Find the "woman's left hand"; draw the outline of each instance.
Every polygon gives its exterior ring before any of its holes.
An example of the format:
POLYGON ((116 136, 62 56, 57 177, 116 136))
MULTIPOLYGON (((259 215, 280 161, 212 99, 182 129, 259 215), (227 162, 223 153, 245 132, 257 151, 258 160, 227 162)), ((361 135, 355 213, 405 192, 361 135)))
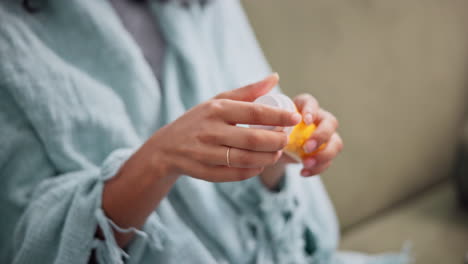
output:
POLYGON ((343 141, 337 132, 338 122, 334 115, 320 107, 317 100, 309 94, 302 94, 294 98, 294 101, 299 112, 302 114, 304 122, 308 125, 314 123, 317 127, 313 134, 304 145, 304 150, 306 153, 310 153, 326 142, 326 146, 316 154, 303 160, 304 167, 301 172, 301 176, 311 176, 319 174, 325 171, 332 163, 335 157, 340 153, 343 148, 343 141))
MULTIPOLYGON (((310 153, 314 151, 323 144, 326 143, 325 147, 315 154, 307 158, 302 161, 304 167, 301 172, 301 175, 306 177, 320 174, 330 167, 334 159, 341 151, 343 147, 343 141, 336 131, 338 126, 338 122, 334 115, 321 108, 315 98, 309 94, 301 94, 294 98, 294 101, 298 110, 302 115, 304 122, 308 125, 314 123, 317 127, 313 134, 304 145, 305 152, 310 153)), ((273 190, 277 188, 279 182, 284 174, 286 164, 297 162, 283 153, 278 162, 274 165, 266 167, 260 176, 261 180, 266 187, 273 190)))

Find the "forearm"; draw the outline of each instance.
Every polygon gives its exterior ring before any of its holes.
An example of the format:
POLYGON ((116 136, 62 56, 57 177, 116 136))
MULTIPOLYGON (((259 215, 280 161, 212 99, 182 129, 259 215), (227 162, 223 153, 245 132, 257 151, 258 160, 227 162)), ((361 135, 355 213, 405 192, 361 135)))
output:
MULTIPOLYGON (((144 145, 124 164, 116 176, 105 183, 103 193, 102 207, 108 217, 119 226, 125 228, 131 227, 140 228, 145 222, 147 218, 164 198, 178 178, 178 175, 170 175, 169 168, 165 167, 165 163, 162 154, 159 158, 151 149, 151 146, 144 145)), ((115 232, 115 238, 120 247, 124 247, 133 237, 134 233, 123 233, 115 232)))

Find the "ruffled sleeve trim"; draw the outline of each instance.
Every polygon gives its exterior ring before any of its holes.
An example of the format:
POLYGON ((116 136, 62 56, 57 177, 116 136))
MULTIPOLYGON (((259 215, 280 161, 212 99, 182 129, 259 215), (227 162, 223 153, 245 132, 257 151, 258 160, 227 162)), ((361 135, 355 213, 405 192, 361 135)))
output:
MULTIPOLYGON (((155 212, 150 215, 145 224, 142 230, 133 227, 127 228, 123 228, 119 226, 104 214, 106 213, 101 208, 96 208, 95 215, 98 226, 102 232, 104 238, 103 240, 95 238, 93 242, 93 246, 98 263, 112 263, 123 264, 125 259, 130 258, 129 254, 124 250, 118 246, 114 236, 114 232, 128 233, 133 232, 137 236, 141 238, 147 242, 149 246, 159 250, 162 250, 167 239, 167 231, 159 218, 155 212)), ((120 149, 113 152, 104 162, 101 168, 101 173, 102 181, 107 181, 117 174, 120 168, 133 154, 135 150, 131 149, 120 149)))

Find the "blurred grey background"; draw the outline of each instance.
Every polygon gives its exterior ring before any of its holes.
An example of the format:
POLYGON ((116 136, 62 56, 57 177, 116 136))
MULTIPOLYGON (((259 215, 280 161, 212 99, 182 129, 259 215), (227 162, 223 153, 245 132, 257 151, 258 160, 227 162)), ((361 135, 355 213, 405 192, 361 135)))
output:
POLYGON ((334 203, 341 222, 343 234, 342 248, 373 253, 400 249, 404 241, 412 241, 416 263, 462 263, 468 248, 468 216, 457 205, 451 178, 456 150, 465 120, 468 82, 468 0, 354 0, 251 1, 243 0, 244 6, 263 49, 274 70, 280 74, 282 88, 290 96, 306 91, 315 96, 324 108, 334 113, 340 121, 340 131, 345 143, 345 150, 328 172, 322 177, 334 203))

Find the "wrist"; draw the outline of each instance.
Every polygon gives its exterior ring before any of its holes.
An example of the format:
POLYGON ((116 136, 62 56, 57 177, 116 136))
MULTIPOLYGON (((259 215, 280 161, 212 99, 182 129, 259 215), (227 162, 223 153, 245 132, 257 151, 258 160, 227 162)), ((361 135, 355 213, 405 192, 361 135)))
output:
POLYGON ((172 159, 163 153, 159 151, 154 151, 152 154, 148 163, 149 168, 148 169, 151 173, 151 177, 155 179, 153 180, 160 181, 162 180, 165 181, 167 180, 174 181, 180 176, 179 170, 177 168, 176 164, 173 163, 172 159))
POLYGON ((272 191, 278 191, 278 188, 281 181, 284 177, 286 168, 286 163, 280 162, 279 162, 272 166, 266 167, 265 167, 264 171, 259 175, 261 181, 265 187, 272 191))
POLYGON ((149 141, 141 147, 134 155, 133 159, 138 161, 139 166, 138 170, 142 170, 146 176, 151 182, 158 181, 175 180, 178 178, 178 174, 176 168, 169 157, 163 153, 160 149, 160 147, 150 141, 149 141))
MULTIPOLYGON (((102 207, 108 217, 114 221, 119 226, 125 228, 133 227, 140 228, 145 222, 148 217, 169 192, 172 187, 178 178, 178 175, 170 174, 165 161, 153 155, 148 146, 142 146, 139 150, 132 155, 122 166, 117 174, 112 178, 105 182, 102 197, 102 207)), ((115 232, 115 238, 120 246, 124 246, 133 238, 133 233, 123 233, 115 232)))

